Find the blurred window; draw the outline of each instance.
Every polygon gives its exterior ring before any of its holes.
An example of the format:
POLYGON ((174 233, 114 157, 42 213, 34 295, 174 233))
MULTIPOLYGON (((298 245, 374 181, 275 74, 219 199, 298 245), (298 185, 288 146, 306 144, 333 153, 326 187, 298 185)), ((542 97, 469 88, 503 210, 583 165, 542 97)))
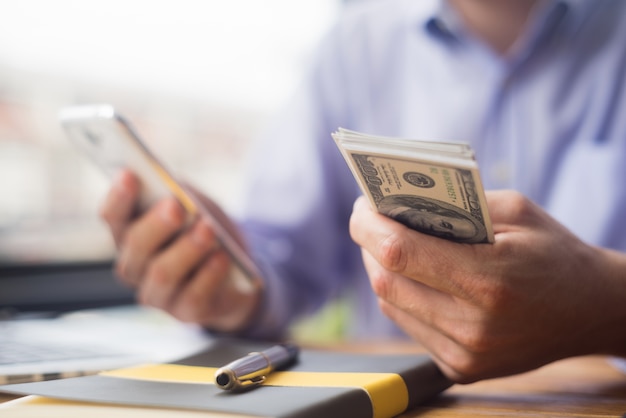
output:
POLYGON ((286 99, 299 80, 312 48, 336 16, 340 0, 107 0, 22 0, 3 4, 0 16, 0 263, 96 260, 113 257, 113 247, 108 233, 96 214, 108 185, 104 177, 72 148, 57 122, 57 113, 62 106, 81 103, 111 103, 130 119, 155 152, 174 171, 198 185, 228 207, 236 206, 241 164, 249 139, 258 132, 266 118, 286 99))

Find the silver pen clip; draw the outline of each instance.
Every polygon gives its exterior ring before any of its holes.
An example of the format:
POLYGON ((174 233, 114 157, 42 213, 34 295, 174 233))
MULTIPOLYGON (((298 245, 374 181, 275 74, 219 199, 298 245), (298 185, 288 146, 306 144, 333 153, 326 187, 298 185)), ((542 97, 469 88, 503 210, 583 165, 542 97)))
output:
POLYGON ((298 347, 292 344, 280 344, 259 352, 253 352, 218 369, 215 374, 215 383, 220 389, 238 391, 252 388, 264 383, 267 377, 272 371, 286 366, 294 362, 297 358, 299 351, 298 347))

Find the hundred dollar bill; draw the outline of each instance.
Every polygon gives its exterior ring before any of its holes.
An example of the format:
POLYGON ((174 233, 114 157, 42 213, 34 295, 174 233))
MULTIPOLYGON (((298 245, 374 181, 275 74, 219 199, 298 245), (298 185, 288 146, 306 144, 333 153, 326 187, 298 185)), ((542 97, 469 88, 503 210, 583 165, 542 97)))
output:
POLYGON ((494 237, 483 188, 473 150, 468 144, 419 141, 415 140, 372 136, 340 128, 332 135, 362 190, 375 210, 421 232, 462 243, 494 243, 494 237))

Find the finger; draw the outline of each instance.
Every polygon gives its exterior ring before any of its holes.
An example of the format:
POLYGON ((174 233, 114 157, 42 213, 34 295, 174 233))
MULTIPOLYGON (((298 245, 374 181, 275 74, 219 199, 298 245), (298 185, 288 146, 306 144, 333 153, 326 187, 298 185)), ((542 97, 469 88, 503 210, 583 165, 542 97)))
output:
POLYGON ((186 286, 190 276, 218 245, 212 230, 203 222, 197 221, 186 233, 180 236, 158 255, 150 264, 140 285, 138 296, 141 303, 163 309, 167 309, 180 288, 186 286))
MULTIPOLYGON (((203 262, 185 287, 183 287, 173 300, 170 306, 170 310, 179 320, 191 322, 200 323, 206 326, 213 327, 226 317, 226 311, 221 308, 230 303, 229 295, 223 292, 224 284, 228 279, 228 275, 230 263, 228 256, 223 250, 219 250, 203 262)), ((241 308, 229 306, 231 311, 241 308)))
POLYGON ((555 220, 546 212, 542 210, 539 206, 519 192, 511 190, 486 191, 486 197, 491 219, 494 227, 494 232, 503 232, 519 230, 520 226, 526 228, 534 226, 552 225, 554 227, 555 220))
POLYGON ((476 329, 481 329, 480 324, 483 317, 480 312, 475 306, 468 302, 427 286, 422 283, 388 271, 384 269, 368 254, 364 253, 363 257, 373 290, 380 299, 404 312, 455 341, 472 344, 472 332, 476 329))
POLYGON ((557 358, 552 352, 536 355, 536 344, 518 344, 505 347, 485 345, 488 349, 473 350, 472 348, 421 321, 408 313, 382 300, 380 305, 383 312, 403 329, 405 333, 423 345, 429 352, 444 374, 456 382, 461 383, 470 383, 481 380, 515 374, 534 369, 553 361, 557 358))
POLYGON ((109 226, 115 243, 119 247, 123 239, 124 232, 133 216, 139 196, 139 191, 140 187, 139 182, 132 172, 128 170, 122 170, 114 180, 110 189, 100 207, 99 215, 109 226))
MULTIPOLYGON (((385 285, 376 284, 376 280, 380 280, 380 273, 372 272, 373 286, 379 298, 379 302, 384 313, 400 326, 406 333, 420 342, 444 364, 448 371, 446 375, 453 376, 456 381, 466 383, 483 378, 492 377, 493 372, 502 373, 507 366, 511 373, 521 371, 515 361, 505 358, 514 346, 521 353, 528 352, 528 347, 520 346, 516 332, 511 330, 511 324, 486 316, 481 309, 407 278, 387 272, 384 276, 385 285)), ((372 267, 368 267, 368 271, 372 271, 372 267)))
POLYGON ((520 225, 527 225, 530 223, 534 223, 536 211, 534 204, 521 194, 515 191, 505 190, 491 191, 486 192, 487 204, 489 208, 490 217, 494 228, 494 233, 499 234, 518 230, 520 225))
POLYGON ((185 211, 174 198, 168 198, 158 203, 149 211, 128 226, 121 246, 117 263, 117 272, 121 279, 128 284, 135 286, 139 283, 151 258, 167 243, 175 237, 183 228, 185 219, 185 211))
POLYGON ((350 233, 355 242, 370 253, 385 269, 410 277, 438 290, 460 296, 466 296, 473 283, 467 281, 468 278, 477 276, 486 266, 480 264, 485 262, 484 252, 490 249, 491 245, 475 244, 461 244, 417 232, 392 219, 372 211, 364 198, 359 198, 355 203, 350 222, 350 233))
POLYGON ((454 341, 442 333, 402 310, 386 302, 381 301, 380 306, 384 313, 398 325, 410 337, 424 346, 443 373, 450 379, 458 383, 470 383, 478 380, 482 372, 480 369, 481 365, 477 363, 473 357, 464 350, 454 341))
POLYGON ((186 186, 188 192, 200 202, 199 207, 202 216, 214 223, 216 227, 218 226, 224 229, 224 233, 232 238, 237 244, 243 248, 246 246, 240 231, 230 218, 217 203, 191 186, 186 186))

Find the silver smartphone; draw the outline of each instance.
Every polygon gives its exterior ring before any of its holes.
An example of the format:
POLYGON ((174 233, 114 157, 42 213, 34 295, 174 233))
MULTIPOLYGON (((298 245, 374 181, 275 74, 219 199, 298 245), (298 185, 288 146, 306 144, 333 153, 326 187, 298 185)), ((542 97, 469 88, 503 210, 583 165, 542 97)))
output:
POLYGON ((92 105, 80 105, 63 108, 59 114, 60 121, 70 140, 77 149, 99 167, 110 179, 123 168, 129 169, 137 175, 141 184, 139 210, 145 210, 162 198, 173 195, 187 211, 189 221, 198 216, 207 217, 214 228, 222 245, 235 261, 232 276, 241 290, 250 290, 260 285, 258 271, 254 263, 237 242, 216 219, 208 209, 199 203, 193 194, 189 193, 185 187, 175 179, 173 175, 146 145, 131 124, 109 104, 96 104, 92 105))
POLYGON ((141 183, 140 202, 140 209, 144 210, 165 196, 174 195, 180 202, 190 215, 196 215, 197 208, 189 195, 164 166, 148 148, 128 121, 118 114, 111 105, 84 105, 67 107, 62 109, 59 115, 60 121, 70 140, 76 148, 100 168, 108 177, 112 177, 123 168, 127 168, 133 171, 138 177, 141 183))

